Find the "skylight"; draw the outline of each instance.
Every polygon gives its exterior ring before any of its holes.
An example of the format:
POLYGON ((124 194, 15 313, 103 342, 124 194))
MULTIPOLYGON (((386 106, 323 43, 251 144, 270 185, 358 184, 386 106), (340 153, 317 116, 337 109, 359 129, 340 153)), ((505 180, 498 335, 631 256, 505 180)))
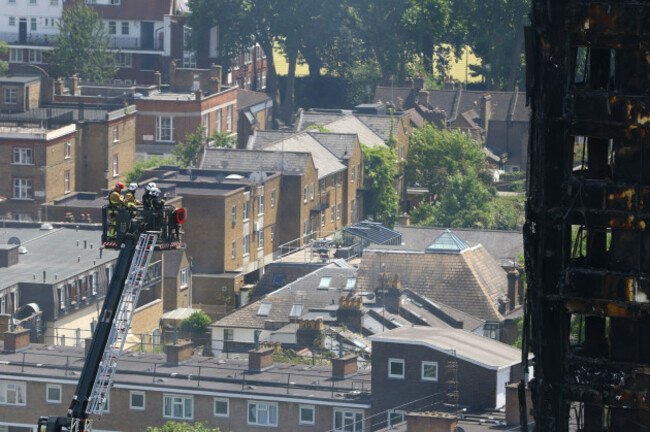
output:
POLYGON ((298 303, 294 303, 292 306, 289 316, 291 318, 298 318, 302 315, 303 305, 303 304, 298 303))
POLYGON ((348 290, 354 289, 356 285, 357 278, 355 277, 350 277, 352 278, 348 278, 346 284, 345 289, 348 290))
POLYGON ((267 302, 262 302, 259 307, 257 314, 259 316, 268 316, 270 312, 272 304, 273 303, 267 302))
POLYGON ((430 244, 426 247, 425 252, 430 253, 446 253, 459 254, 470 247, 467 244, 449 230, 446 230, 430 244))
POLYGON ((329 288, 332 277, 328 276, 325 276, 321 278, 320 283, 318 288, 321 289, 327 289, 329 288))

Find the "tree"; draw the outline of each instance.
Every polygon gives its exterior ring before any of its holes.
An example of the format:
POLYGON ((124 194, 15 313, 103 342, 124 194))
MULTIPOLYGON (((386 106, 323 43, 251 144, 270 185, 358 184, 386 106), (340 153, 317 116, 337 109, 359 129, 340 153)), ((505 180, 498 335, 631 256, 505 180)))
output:
MULTIPOLYGON (((8 70, 8 64, 6 61, 0 60, 0 76, 5 76, 8 70)), ((7 43, 3 41, 0 41, 0 54, 5 55, 8 53, 9 48, 7 43)))
POLYGON ((204 311, 198 310, 190 315, 190 316, 181 321, 180 327, 181 331, 190 332, 197 334, 203 334, 208 330, 208 326, 211 322, 211 320, 204 311))
POLYGON ((213 147, 231 149, 236 147, 237 141, 236 136, 232 135, 228 132, 224 131, 215 131, 210 137, 210 145, 213 147))
POLYGON ((205 130, 204 126, 199 126, 195 132, 186 134, 184 141, 176 145, 172 151, 172 153, 177 159, 181 166, 186 167, 195 167, 199 157, 206 145, 207 141, 205 135, 205 130))
POLYGON ((116 58, 119 54, 114 51, 104 22, 95 10, 81 1, 68 8, 64 8, 62 18, 58 25, 58 34, 52 38, 53 50, 49 52, 48 58, 51 73, 55 76, 68 77, 76 73, 83 81, 102 82, 113 77, 117 72, 119 65, 116 58))
POLYGON ((467 134, 457 130, 439 129, 434 125, 426 124, 425 126, 412 132, 409 144, 409 156, 407 166, 407 181, 409 185, 428 188, 432 196, 440 197, 446 190, 450 176, 457 173, 466 174, 472 171, 477 175, 481 175, 487 168, 485 155, 478 144, 467 134))
POLYGON ((220 432, 220 428, 209 428, 207 424, 199 423, 195 423, 193 424, 184 422, 168 421, 161 427, 148 427, 146 431, 149 432, 220 432))
POLYGON ((379 221, 384 225, 392 228, 398 215, 398 198, 393 185, 394 180, 397 175, 396 160, 396 155, 392 148, 381 147, 371 148, 363 145, 362 147, 364 158, 365 186, 370 190, 365 204, 368 213, 374 214, 375 220, 379 221))
POLYGON ((163 159, 154 156, 147 159, 147 160, 140 162, 135 162, 132 166, 131 170, 126 173, 125 178, 126 182, 129 183, 137 181, 140 176, 148 169, 158 167, 162 165, 170 164, 174 164, 177 162, 172 158, 167 158, 163 159))

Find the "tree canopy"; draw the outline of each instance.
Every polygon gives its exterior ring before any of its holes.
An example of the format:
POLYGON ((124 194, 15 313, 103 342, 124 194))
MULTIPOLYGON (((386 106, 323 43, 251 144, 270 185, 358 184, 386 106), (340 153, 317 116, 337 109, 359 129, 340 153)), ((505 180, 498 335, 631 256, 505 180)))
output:
POLYGON ((211 320, 205 312, 201 310, 197 310, 199 311, 194 312, 188 317, 181 321, 180 328, 183 331, 199 333, 204 333, 208 330, 208 326, 211 322, 211 320))
POLYGON ((395 151, 392 148, 382 147, 371 148, 366 146, 362 146, 364 158, 364 179, 365 185, 369 190, 365 204, 366 208, 366 212, 374 215, 376 221, 380 222, 384 225, 392 228, 398 215, 398 198, 393 185, 394 180, 397 174, 395 151))
POLYGON ((119 65, 116 57, 120 54, 114 51, 104 22, 95 10, 82 2, 78 2, 71 7, 63 9, 62 19, 58 24, 58 34, 53 37, 53 50, 49 52, 48 58, 52 75, 60 77, 68 77, 76 73, 84 81, 102 82, 113 77, 117 72, 119 65))
POLYGON ((183 167, 195 167, 198 161, 199 156, 203 151, 207 143, 207 140, 205 136, 205 126, 199 126, 195 132, 186 134, 183 142, 179 142, 172 151, 172 154, 176 157, 179 164, 183 167))
POLYGON ((198 423, 193 423, 195 424, 184 422, 168 421, 161 427, 148 427, 146 432, 220 432, 220 428, 211 428, 206 425, 208 424, 198 423))

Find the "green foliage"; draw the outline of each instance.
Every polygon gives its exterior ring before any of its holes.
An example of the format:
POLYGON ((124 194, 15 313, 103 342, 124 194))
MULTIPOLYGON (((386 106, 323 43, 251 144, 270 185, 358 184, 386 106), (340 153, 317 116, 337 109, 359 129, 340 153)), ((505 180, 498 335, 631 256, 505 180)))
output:
POLYGON ((485 156, 480 147, 468 134, 455 130, 439 129, 430 123, 412 132, 409 144, 409 154, 406 173, 408 185, 414 186, 427 187, 433 196, 442 194, 447 190, 449 176, 458 173, 465 175, 471 172, 477 174, 487 169, 485 156))
POLYGON ((84 81, 101 82, 113 78, 119 67, 115 52, 111 50, 111 42, 104 22, 95 10, 82 2, 78 2, 71 7, 64 8, 62 19, 58 24, 58 34, 54 36, 52 40, 53 50, 48 52, 47 57, 52 75, 60 77, 68 77, 76 73, 84 81))
POLYGON ((365 185, 369 190, 365 204, 367 212, 375 215, 375 220, 379 221, 386 226, 392 228, 398 216, 398 197, 395 192, 393 184, 394 180, 397 175, 396 162, 396 155, 392 148, 381 147, 371 148, 362 145, 364 157, 365 185))
POLYGON ((325 125, 315 124, 313 125, 311 125, 305 129, 308 130, 317 130, 318 132, 327 133, 331 133, 332 131, 324 126, 325 125))
POLYGON ((177 159, 180 165, 184 167, 195 167, 199 156, 202 152, 207 142, 204 131, 205 131, 204 126, 199 126, 195 132, 186 134, 184 141, 176 145, 172 151, 172 153, 177 159))
POLYGON ((191 332, 198 333, 205 333, 208 329, 208 327, 211 322, 211 320, 204 311, 200 310, 193 313, 188 317, 181 321, 180 328, 181 331, 191 332))
POLYGON ((146 431, 149 432, 220 432, 220 428, 211 428, 207 426, 207 423, 195 423, 193 424, 185 422, 168 421, 161 427, 148 427, 146 431))
POLYGON ((500 173, 499 180, 502 181, 508 181, 525 180, 526 178, 526 171, 509 171, 511 172, 506 172, 500 173))
MULTIPOLYGON (((5 76, 8 70, 8 64, 6 61, 0 60, 0 76, 5 76)), ((0 41, 0 54, 5 55, 8 53, 9 49, 8 45, 5 41, 0 41)))
POLYGON ((525 198, 522 196, 495 196, 492 200, 489 206, 492 219, 489 228, 493 229, 506 230, 521 229, 524 219, 523 215, 525 198))
POLYGON ((381 71, 377 62, 372 59, 367 61, 351 65, 345 72, 344 77, 347 83, 345 91, 345 104, 348 106, 354 106, 363 103, 371 102, 374 96, 375 87, 381 83, 381 71))
POLYGON ((225 131, 215 131, 210 137, 210 143, 211 147, 223 148, 230 149, 235 148, 237 144, 237 137, 225 131))
POLYGON ((136 162, 132 165, 132 169, 126 173, 126 182, 129 183, 137 181, 142 174, 148 169, 158 167, 162 165, 173 164, 177 162, 172 158, 167 158, 163 159, 154 156, 147 159, 147 160, 140 162, 136 162))

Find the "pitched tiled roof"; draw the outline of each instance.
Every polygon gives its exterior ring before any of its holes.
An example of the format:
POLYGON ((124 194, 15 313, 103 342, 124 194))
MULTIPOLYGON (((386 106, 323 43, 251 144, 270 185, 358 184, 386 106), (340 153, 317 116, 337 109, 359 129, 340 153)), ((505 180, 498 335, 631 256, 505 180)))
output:
POLYGON ((398 232, 383 226, 381 223, 364 220, 364 221, 344 229, 344 232, 369 241, 376 244, 401 244, 401 234, 398 232))
POLYGON ((395 115, 394 116, 386 115, 380 115, 358 114, 353 114, 362 122, 385 141, 388 141, 390 137, 391 123, 393 123, 393 133, 396 134, 396 130, 399 123, 399 117, 395 115))
POLYGON ((309 165, 310 153, 306 152, 293 152, 289 151, 281 152, 270 152, 258 150, 216 149, 209 149, 205 151, 200 168, 205 169, 224 169, 248 171, 262 170, 263 171, 283 171, 283 173, 290 175, 303 174, 309 165), (282 170, 282 164, 286 162, 286 169, 282 170))
POLYGON ((358 135, 360 143, 369 147, 386 147, 384 140, 371 129, 352 114, 348 114, 332 122, 326 124, 325 127, 332 132, 339 133, 354 133, 358 135))
POLYGON ((414 310, 428 325, 433 327, 456 328, 454 324, 461 323, 461 328, 468 331, 474 331, 483 327, 486 321, 440 302, 435 302, 408 289, 405 289, 401 297, 403 300, 401 307, 410 310, 414 310))
POLYGON ((412 107, 414 102, 414 94, 412 87, 388 87, 376 86, 375 93, 374 102, 391 103, 399 110, 412 107))
POLYGON ((246 109, 250 107, 266 101, 272 101, 272 98, 265 93, 253 91, 242 89, 237 89, 237 109, 240 111, 246 109))
MULTIPOLYGON (((306 130, 313 126, 323 126, 344 116, 351 113, 351 111, 323 111, 319 110, 313 111, 302 111, 297 124, 297 130, 300 131, 306 130)), ((318 129, 312 128, 316 131, 318 129)))
POLYGON ((290 131, 262 130, 257 130, 249 139, 247 146, 247 149, 252 150, 261 150, 270 144, 280 140, 288 138, 294 135, 297 132, 290 131))
POLYGON ((343 170, 346 168, 338 159, 337 157, 328 150, 308 133, 302 133, 294 134, 289 137, 265 146, 264 150, 270 152, 290 151, 299 152, 310 152, 313 158, 315 167, 318 171, 319 179, 343 170))
POLYGON ((469 314, 488 321, 500 321, 504 319, 498 311, 499 299, 507 297, 507 275, 483 247, 478 246, 458 254, 446 254, 381 250, 365 250, 360 264, 357 289, 361 291, 373 291, 378 286, 380 273, 399 274, 401 287, 409 289, 433 301, 438 301, 469 314))
POLYGON ((349 159, 354 150, 354 146, 357 141, 357 134, 331 133, 309 131, 308 133, 338 158, 341 160, 349 159))
POLYGON ((357 270, 331 265, 317 270, 273 292, 259 300, 241 308, 212 324, 212 326, 223 327, 254 328, 264 328, 264 321, 272 321, 289 323, 289 316, 294 304, 298 303, 303 305, 301 316, 306 314, 313 309, 321 309, 333 305, 338 305, 339 298, 353 291, 344 289, 347 283, 348 278, 356 277, 357 270), (329 289, 319 289, 322 277, 331 277, 329 289), (270 303, 270 308, 267 315, 259 315, 261 303, 270 303))

